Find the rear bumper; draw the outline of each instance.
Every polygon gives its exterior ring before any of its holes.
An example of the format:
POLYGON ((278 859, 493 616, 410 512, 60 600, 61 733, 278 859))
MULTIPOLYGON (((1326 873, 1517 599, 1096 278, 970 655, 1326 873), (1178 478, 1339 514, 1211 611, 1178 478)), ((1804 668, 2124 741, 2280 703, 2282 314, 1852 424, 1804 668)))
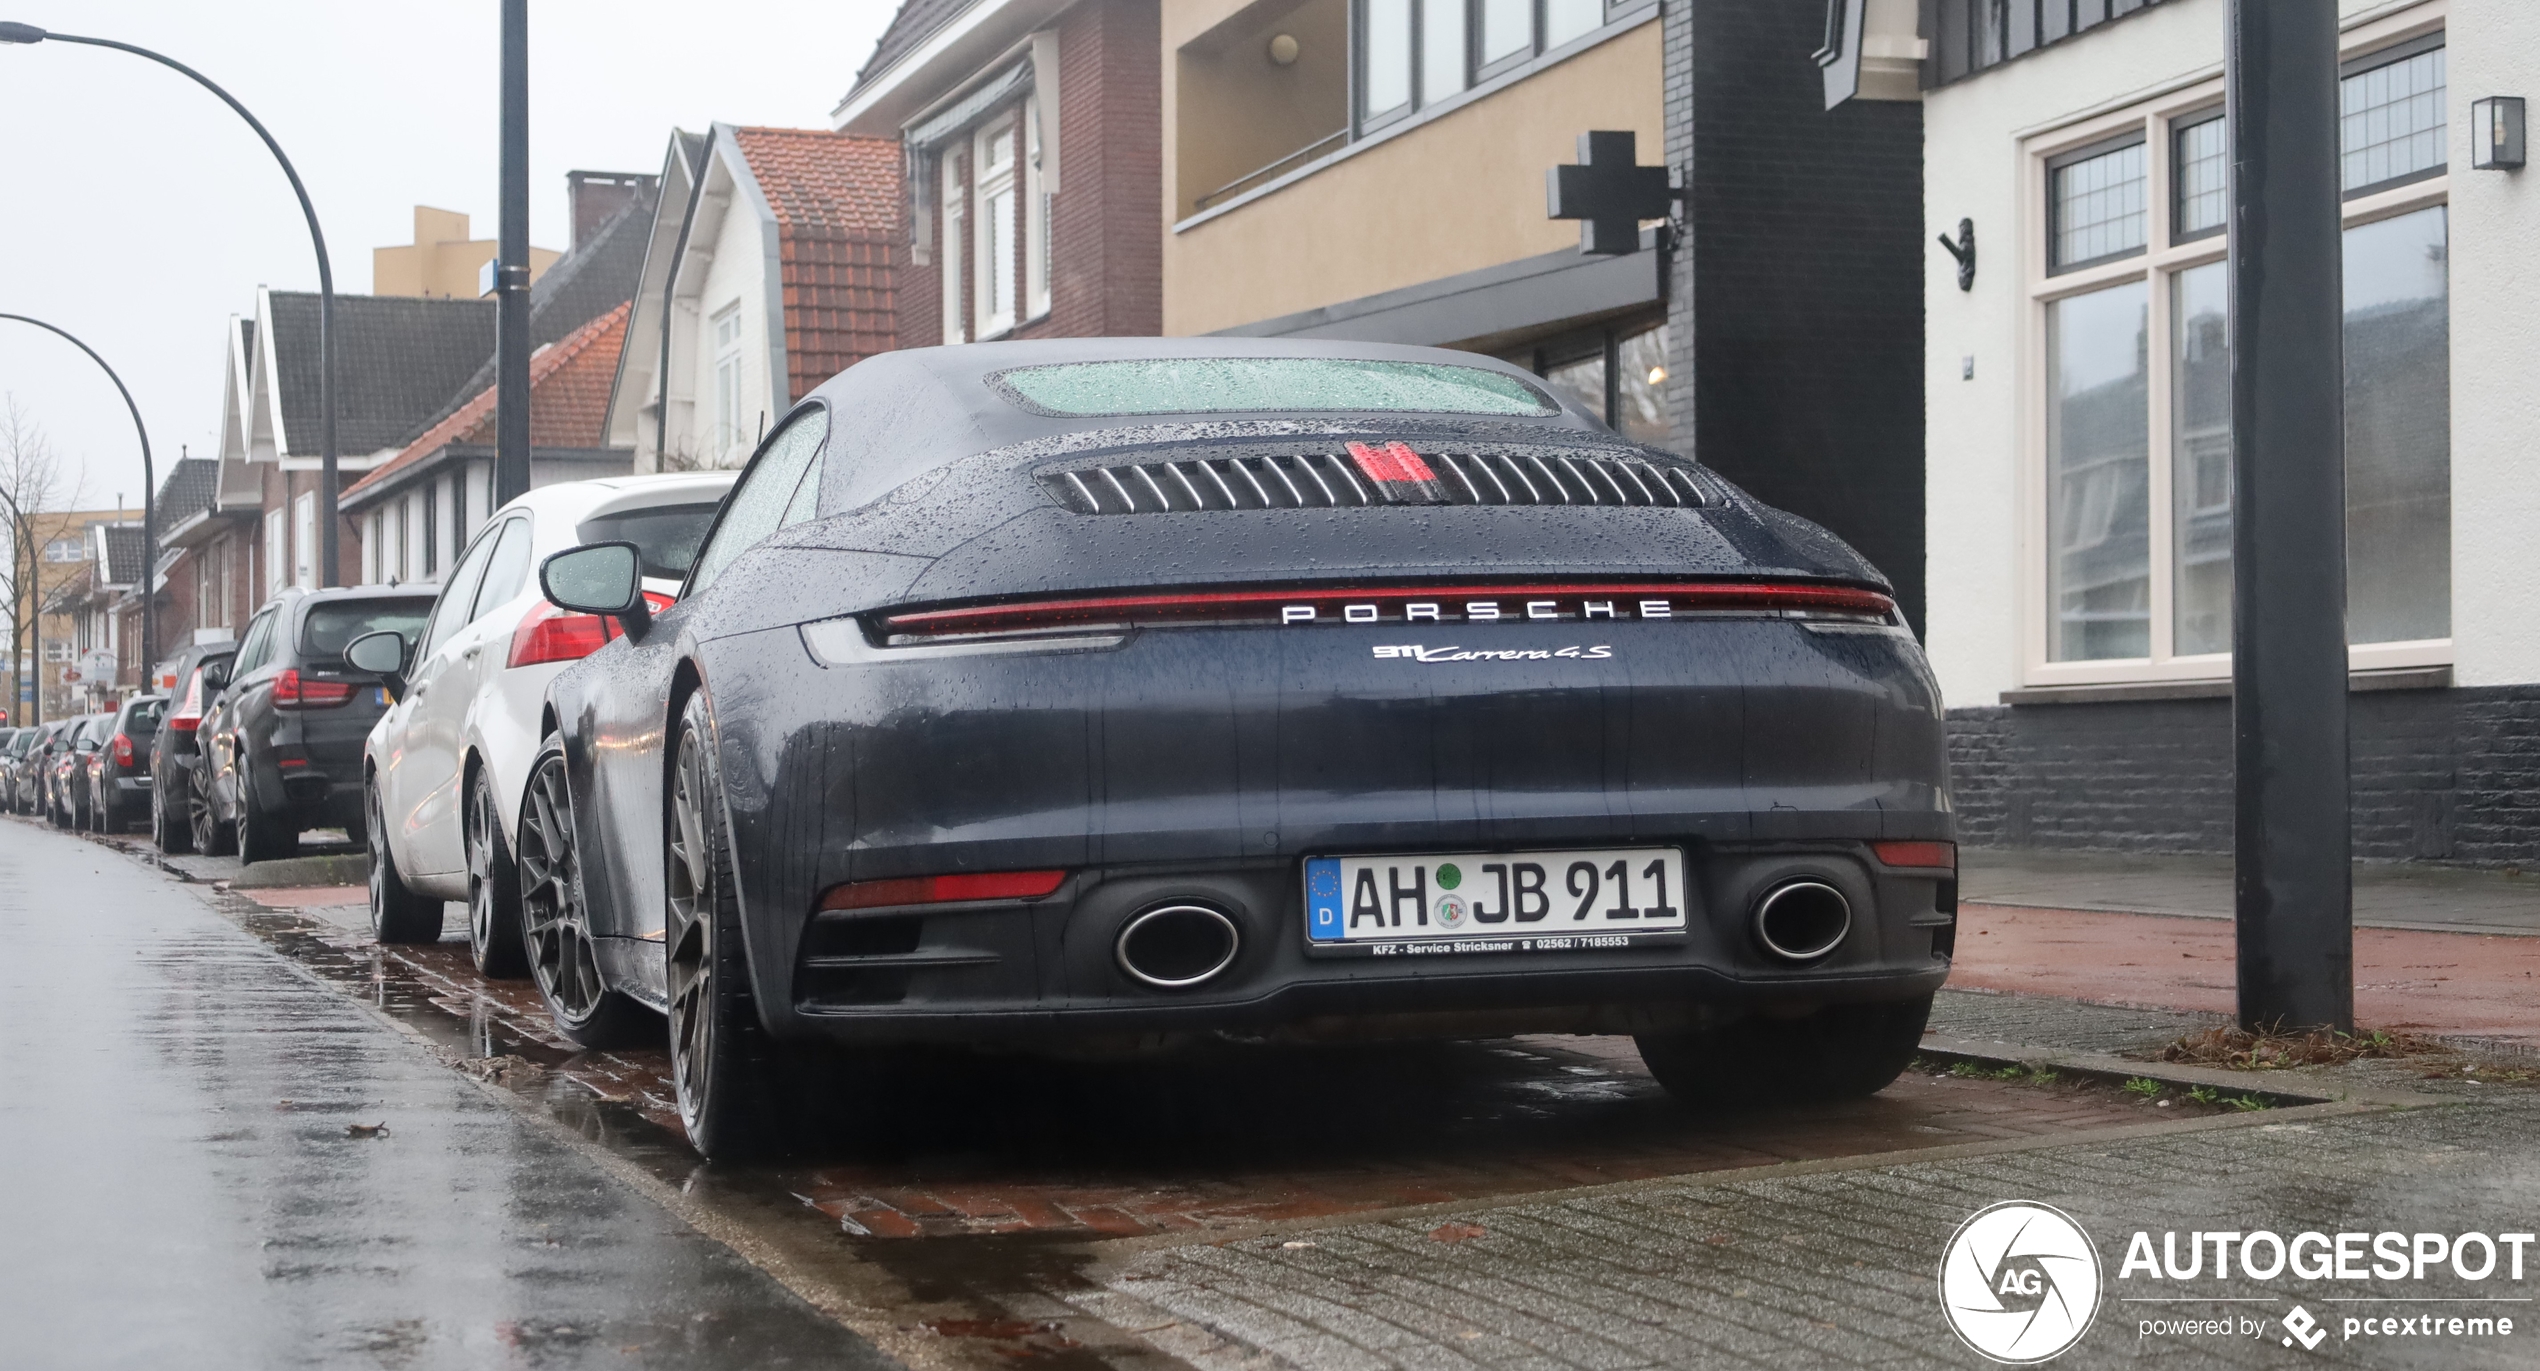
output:
POLYGON ((705 653, 753 972, 763 1013, 779 1035, 865 1042, 1016 1040, 1161 1031, 1283 1032, 1321 1021, 1377 1022, 1407 1015, 1533 1014, 1612 1027, 1666 1016, 1920 995, 1945 980, 1954 933, 1955 885, 1948 872, 1890 870, 1871 855, 1870 841, 1953 839, 1937 692, 1911 638, 1878 630, 1825 633, 1785 619, 1722 619, 1697 623, 1501 625, 1489 647, 1546 650, 1442 665, 1371 653, 1411 631, 1202 629, 1132 634, 1114 651, 917 656, 824 667, 792 629, 716 641, 705 653), (1307 951, 1302 862, 1317 855, 1648 847, 1680 847, 1702 898, 1682 939, 1650 945, 1333 960, 1307 951), (1114 960, 1119 929, 1136 913, 1173 898, 1204 901, 1239 924, 1243 945, 1232 967, 1202 987, 1168 992, 1137 983, 1114 960), (950 872, 1068 870, 1067 883, 1040 901, 814 915, 822 891, 838 883, 950 872), (1831 880, 1851 896, 1855 926, 1837 950, 1805 965, 1776 961, 1752 936, 1752 904, 1765 886, 1795 873, 1831 880), (1547 655, 1601 643, 1610 656, 1547 655))

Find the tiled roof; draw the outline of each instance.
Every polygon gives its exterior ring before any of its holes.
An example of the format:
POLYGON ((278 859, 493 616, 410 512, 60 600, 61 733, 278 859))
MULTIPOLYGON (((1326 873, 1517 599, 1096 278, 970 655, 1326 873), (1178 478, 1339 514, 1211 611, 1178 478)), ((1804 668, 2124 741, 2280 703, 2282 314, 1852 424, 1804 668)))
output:
POLYGON ((778 221, 790 395, 800 397, 862 358, 896 347, 895 254, 900 235, 901 148, 895 140, 808 130, 738 127, 732 137, 778 221))
MULTIPOLYGON (((364 454, 399 445, 443 407, 494 348, 495 307, 491 300, 458 300, 338 294, 334 310, 338 449, 343 454, 364 454)), ((277 381, 290 456, 314 456, 322 450, 318 333, 320 298, 316 293, 273 291, 270 296, 277 381)))
MULTIPOLYGON (((602 447, 607 402, 625 337, 630 304, 623 303, 564 338, 537 351, 531 358, 531 448, 588 449, 602 447)), ((492 444, 496 439, 497 389, 489 383, 388 461, 345 489, 341 498, 348 502, 451 444, 492 444)))
POLYGON ((976 0, 904 0, 870 57, 860 69, 850 94, 887 70, 903 56, 923 43, 937 31, 973 4, 976 0))
POLYGON ((211 459, 181 458, 170 471, 155 497, 155 523, 161 533, 210 506, 216 490, 219 463, 211 459))
MULTIPOLYGON (((582 245, 552 265, 532 286, 530 329, 533 351, 565 338, 630 299, 638 287, 658 193, 657 184, 642 191, 597 227, 582 245)), ((496 380, 497 357, 489 351, 476 371, 416 430, 434 427, 496 380)))
POLYGON ((104 581, 109 584, 137 584, 140 580, 144 559, 145 544, 142 529, 136 524, 107 526, 103 530, 107 553, 104 581))

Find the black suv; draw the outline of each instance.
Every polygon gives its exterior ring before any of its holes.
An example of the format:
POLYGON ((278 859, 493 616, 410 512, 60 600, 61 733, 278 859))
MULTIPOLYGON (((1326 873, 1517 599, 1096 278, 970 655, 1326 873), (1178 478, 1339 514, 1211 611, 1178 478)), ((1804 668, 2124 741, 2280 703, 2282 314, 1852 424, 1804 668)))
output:
POLYGON ((224 668, 234 658, 238 643, 229 640, 191 646, 174 659, 173 669, 162 675, 171 685, 171 702, 150 761, 152 785, 150 816, 152 841, 163 853, 182 854, 195 849, 197 825, 209 823, 198 784, 203 754, 198 744, 198 730, 207 709, 217 700, 219 691, 204 682, 203 672, 216 666, 224 668))
POLYGON ((378 629, 415 637, 429 614, 437 587, 377 587, 285 591, 255 614, 230 661, 204 672, 204 686, 222 693, 203 715, 196 737, 202 751, 204 818, 194 836, 203 851, 216 856, 232 848, 248 863, 293 856, 303 829, 339 826, 358 842, 364 832, 363 745, 371 726, 385 710, 385 693, 376 676, 350 668, 341 657, 345 644, 378 629))

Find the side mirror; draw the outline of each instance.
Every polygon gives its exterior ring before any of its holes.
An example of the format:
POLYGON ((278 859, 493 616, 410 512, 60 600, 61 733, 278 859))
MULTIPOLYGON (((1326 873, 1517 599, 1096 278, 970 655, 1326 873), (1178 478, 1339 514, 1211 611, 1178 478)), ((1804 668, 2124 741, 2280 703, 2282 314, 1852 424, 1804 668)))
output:
POLYGON ((640 637, 650 624, 650 606, 642 594, 639 549, 631 542, 593 543, 551 555, 540 566, 540 585, 548 601, 571 612, 617 617, 630 638, 640 637))
POLYGON ((407 663, 408 645, 404 636, 392 630, 377 630, 356 638, 345 646, 344 655, 347 664, 358 670, 378 676, 392 697, 402 697, 406 683, 402 673, 407 663))
POLYGON ((83 754, 92 753, 98 751, 98 745, 94 740, 82 738, 75 744, 74 751, 83 754))
POLYGON ((207 664, 201 668, 201 682, 206 692, 216 692, 225 688, 230 680, 232 663, 229 659, 207 664))

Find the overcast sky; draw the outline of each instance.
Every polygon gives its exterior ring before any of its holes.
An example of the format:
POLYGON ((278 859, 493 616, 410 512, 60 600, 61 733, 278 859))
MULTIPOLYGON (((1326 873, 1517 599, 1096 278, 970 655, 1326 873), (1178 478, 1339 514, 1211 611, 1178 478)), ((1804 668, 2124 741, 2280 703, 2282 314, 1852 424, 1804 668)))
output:
MULTIPOLYGON (((205 90, 155 63, 109 50, 49 44, 0 47, 0 127, 8 130, 8 180, 0 195, 0 311, 43 318, 80 336, 122 374, 142 409, 162 477, 182 446, 206 456, 217 444, 224 321, 253 311, 255 287, 316 290, 315 257, 287 183, 252 131, 205 90)), ((476 237, 496 236, 498 13, 496 0, 400 4, 369 0, 0 0, 0 18, 147 46, 193 66, 231 91, 270 128, 306 181, 331 250, 339 293, 369 291, 372 248, 409 242, 416 203, 469 213, 476 237)), ((532 243, 568 247, 567 170, 659 171, 671 127, 702 129, 713 121, 821 128, 897 6, 897 0, 531 0, 532 243)), ((22 324, 0 321, 0 390, 14 395, 83 479, 89 507, 139 506, 138 445, 112 384, 68 344, 22 324)))

